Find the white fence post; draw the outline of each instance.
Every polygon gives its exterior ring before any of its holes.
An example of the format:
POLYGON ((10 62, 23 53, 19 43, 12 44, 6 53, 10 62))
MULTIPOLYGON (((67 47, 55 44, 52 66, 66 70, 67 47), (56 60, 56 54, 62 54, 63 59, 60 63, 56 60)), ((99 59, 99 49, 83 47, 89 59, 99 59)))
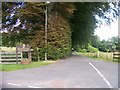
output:
POLYGON ((97 58, 99 58, 99 50, 97 53, 97 58))

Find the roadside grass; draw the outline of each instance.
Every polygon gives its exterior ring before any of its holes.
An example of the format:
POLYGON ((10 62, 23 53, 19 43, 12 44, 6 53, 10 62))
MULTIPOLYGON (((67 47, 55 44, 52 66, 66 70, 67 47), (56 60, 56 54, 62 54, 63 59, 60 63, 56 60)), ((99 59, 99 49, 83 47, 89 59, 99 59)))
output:
POLYGON ((90 56, 86 56, 92 58, 94 60, 101 60, 107 62, 109 62, 120 63, 120 60, 114 60, 114 61, 111 59, 107 59, 99 58, 90 56))
POLYGON ((31 68, 36 67, 43 66, 55 63, 57 61, 41 61, 37 62, 33 62, 30 64, 23 65, 21 64, 0 64, 0 71, 11 71, 23 69, 31 68))
POLYGON ((113 60, 113 53, 99 52, 99 56, 98 53, 90 53, 86 52, 84 53, 78 53, 78 55, 82 55, 93 59, 94 60, 101 60, 107 62, 109 62, 120 63, 120 60, 113 60), (100 57, 97 57, 98 56, 100 57))

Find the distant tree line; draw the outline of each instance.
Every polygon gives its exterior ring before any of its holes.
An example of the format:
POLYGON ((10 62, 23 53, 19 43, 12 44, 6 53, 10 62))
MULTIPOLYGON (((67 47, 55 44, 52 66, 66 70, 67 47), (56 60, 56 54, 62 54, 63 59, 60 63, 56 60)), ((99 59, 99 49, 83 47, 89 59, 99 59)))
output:
POLYGON ((95 52, 99 51, 106 52, 111 52, 120 50, 120 38, 118 36, 109 38, 108 40, 103 40, 101 41, 99 36, 95 35, 94 34, 93 38, 92 38, 90 43, 86 46, 82 48, 78 48, 78 52, 95 52))
POLYGON ((96 48, 98 48, 98 50, 105 52, 109 52, 117 50, 120 50, 120 44, 119 46, 120 42, 120 38, 118 36, 109 38, 108 40, 104 40, 100 41, 101 40, 97 37, 99 36, 94 36, 93 40, 94 39, 93 41, 92 39, 91 45, 96 48))

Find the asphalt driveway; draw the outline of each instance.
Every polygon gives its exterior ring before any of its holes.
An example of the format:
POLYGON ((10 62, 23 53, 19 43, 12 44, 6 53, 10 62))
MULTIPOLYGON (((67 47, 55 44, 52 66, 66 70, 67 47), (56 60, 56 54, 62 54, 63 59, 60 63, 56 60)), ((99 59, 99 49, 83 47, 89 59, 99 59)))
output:
POLYGON ((3 72, 2 75, 2 88, 118 88, 118 64, 116 63, 107 62, 95 60, 81 56, 72 56, 68 58, 59 62, 47 66, 39 67, 28 69, 14 71, 8 72, 3 72))

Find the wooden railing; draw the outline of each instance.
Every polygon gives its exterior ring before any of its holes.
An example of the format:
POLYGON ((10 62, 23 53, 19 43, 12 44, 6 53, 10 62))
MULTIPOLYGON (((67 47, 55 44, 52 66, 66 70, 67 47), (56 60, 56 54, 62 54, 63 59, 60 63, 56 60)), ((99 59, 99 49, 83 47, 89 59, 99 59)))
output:
POLYGON ((113 54, 113 60, 120 60, 120 51, 114 51, 113 54))
POLYGON ((97 52, 93 53, 89 52, 84 52, 86 53, 80 53, 80 54, 85 56, 98 58, 109 60, 113 60, 113 52, 107 53, 109 52, 97 52))
POLYGON ((93 57, 105 59, 108 59, 109 61, 109 59, 114 61, 115 60, 120 60, 120 51, 115 51, 111 52, 100 52, 92 53, 88 52, 84 53, 80 53, 81 55, 93 57))
MULTIPOLYGON (((16 52, 0 52, 0 63, 5 62, 16 62, 16 52)), ((22 58, 22 53, 19 53, 18 56, 18 57, 19 62, 22 58)))

